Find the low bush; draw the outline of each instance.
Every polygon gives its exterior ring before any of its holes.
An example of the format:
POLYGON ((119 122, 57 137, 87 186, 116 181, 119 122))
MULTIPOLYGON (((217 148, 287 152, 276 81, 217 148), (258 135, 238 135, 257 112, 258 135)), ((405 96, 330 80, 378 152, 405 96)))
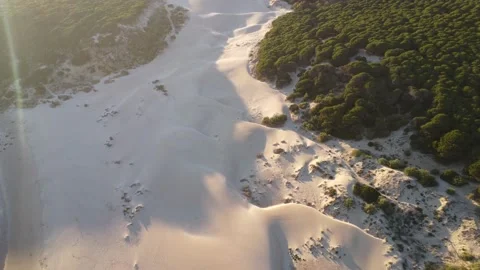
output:
POLYGON ((395 208, 394 204, 389 201, 386 197, 380 196, 377 202, 377 205, 386 215, 390 215, 394 213, 395 209, 395 208))
POLYGON ((295 114, 299 114, 298 113, 300 109, 298 105, 297 104, 293 104, 289 106, 290 113, 291 112, 295 114))
POLYGON ((389 167, 393 169, 400 170, 406 167, 406 165, 404 161, 398 159, 394 159, 389 161, 390 165, 389 167))
POLYGON ((323 143, 329 141, 331 138, 332 137, 328 134, 324 132, 320 132, 318 136, 317 137, 317 141, 323 143))
POLYGON ((446 191, 447 194, 451 195, 455 195, 456 193, 455 189, 451 188, 448 188, 446 191))
POLYGON ((357 149, 355 149, 351 151, 351 156, 354 157, 358 158, 359 157, 372 158, 371 153, 369 151, 357 149))
POLYGON ((363 208, 364 212, 370 215, 374 214, 376 211, 376 206, 373 204, 368 203, 366 204, 365 204, 363 208))
POLYGON ((390 162, 385 158, 379 158, 378 161, 378 163, 384 166, 388 167, 390 166, 390 162))
POLYGON ((452 185, 457 186, 463 186, 468 184, 468 183, 467 179, 463 177, 456 172, 450 169, 446 170, 440 174, 440 178, 445 181, 452 185))
POLYGON ((336 189, 332 187, 328 187, 326 191, 326 194, 331 197, 335 197, 337 195, 337 191, 336 189))
POLYGON ((347 209, 351 209, 354 205, 354 200, 351 198, 346 198, 344 201, 344 205, 347 209))
POLYGON ((354 187, 353 188, 353 194, 359 197, 364 201, 368 203, 376 203, 381 194, 374 188, 370 186, 359 183, 355 183, 354 187))
POLYGON ((406 167, 406 163, 404 161, 397 159, 395 159, 389 160, 385 158, 382 158, 378 159, 378 161, 381 165, 397 170, 401 170, 405 168, 406 167))
POLYGON ((284 125, 287 120, 287 116, 284 114, 277 114, 271 117, 264 117, 262 121, 262 124, 269 127, 280 127, 284 125))
POLYGON ((404 173, 408 176, 415 178, 422 186, 427 187, 431 187, 439 185, 434 176, 431 175, 427 170, 415 168, 416 167, 408 167, 404 169, 404 173))

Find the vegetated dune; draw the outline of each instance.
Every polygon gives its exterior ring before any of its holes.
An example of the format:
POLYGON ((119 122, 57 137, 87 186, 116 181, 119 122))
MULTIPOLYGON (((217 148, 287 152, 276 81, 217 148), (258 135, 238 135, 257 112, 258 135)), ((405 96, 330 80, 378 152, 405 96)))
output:
MULTIPOLYGON (((176 38, 174 45, 153 61, 108 84, 99 83, 95 92, 81 93, 54 109, 44 105, 31 109, 13 111, 0 115, 1 138, 15 138, 0 154, 1 169, 9 212, 9 249, 6 260, 6 269, 288 269, 294 265, 288 248, 294 250, 309 241, 321 243, 333 253, 316 253, 317 269, 381 269, 385 267, 388 246, 352 225, 332 219, 309 207, 294 204, 259 208, 250 204, 239 192, 240 180, 255 173, 257 156, 280 138, 287 141, 307 140, 292 131, 270 129, 251 122, 261 115, 270 115, 283 111, 283 95, 251 77, 247 69, 249 52, 267 31, 269 22, 287 10, 270 8, 261 0, 230 1, 220 0, 191 0, 172 3, 190 9, 190 20, 176 38)), ((278 166, 271 169, 281 173, 283 168, 278 166)))

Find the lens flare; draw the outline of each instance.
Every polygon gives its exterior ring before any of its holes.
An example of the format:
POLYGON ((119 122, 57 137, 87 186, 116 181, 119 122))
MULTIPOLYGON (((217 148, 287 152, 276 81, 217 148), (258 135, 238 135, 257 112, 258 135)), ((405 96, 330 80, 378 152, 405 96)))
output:
POLYGON ((12 34, 12 30, 8 16, 8 12, 10 9, 8 5, 9 4, 7 0, 0 0, 0 9, 2 20, 4 27, 4 32, 6 36, 7 46, 9 53, 9 60, 13 77, 13 85, 12 85, 16 95, 16 120, 19 138, 22 145, 25 145, 25 139, 23 130, 22 125, 24 117, 23 116, 23 111, 22 88, 20 83, 19 70, 18 65, 19 61, 16 54, 14 42, 12 34))

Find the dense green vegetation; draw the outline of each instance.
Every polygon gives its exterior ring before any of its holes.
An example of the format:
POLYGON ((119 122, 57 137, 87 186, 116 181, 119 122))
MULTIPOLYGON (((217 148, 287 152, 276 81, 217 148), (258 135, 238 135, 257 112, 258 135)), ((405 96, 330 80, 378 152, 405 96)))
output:
POLYGON ((450 170, 445 170, 445 171, 441 173, 440 178, 445 181, 452 185, 456 186, 460 186, 467 185, 468 183, 468 179, 460 175, 456 172, 452 170, 448 169, 450 170))
POLYGON ((292 74, 299 71, 299 80, 289 101, 315 102, 315 106, 303 116, 305 129, 325 132, 344 139, 356 139, 363 136, 372 137, 385 136, 412 120, 416 132, 411 138, 411 144, 414 149, 432 153, 441 161, 448 162, 462 160, 472 165, 466 170, 473 176, 480 180, 480 144, 476 143, 480 138, 480 38, 478 31, 480 27, 480 2, 472 0, 439 1, 435 0, 351 0, 328 3, 317 1, 296 1, 293 12, 287 14, 274 21, 272 28, 260 45, 256 75, 261 79, 275 81, 278 88, 290 83, 292 74), (364 57, 358 55, 360 49, 382 58, 379 63, 370 62, 364 57))
POLYGON ((277 114, 271 117, 264 117, 262 121, 262 124, 269 127, 280 127, 284 125, 287 120, 287 116, 284 114, 277 114))
POLYGON ((392 215, 395 211, 395 205, 385 197, 380 194, 376 189, 370 186, 359 183, 355 183, 353 190, 353 194, 359 197, 366 203, 362 209, 368 214, 374 214, 377 208, 382 210, 386 215, 392 215))
POLYGON ((427 187, 433 187, 438 185, 438 183, 435 178, 435 177, 431 175, 428 171, 423 169, 419 169, 415 167, 408 167, 404 169, 404 173, 408 176, 415 178, 422 186, 427 187))
POLYGON ((379 164, 397 170, 401 170, 405 168, 406 167, 406 163, 404 161, 397 159, 391 159, 383 158, 383 157, 378 159, 379 164))
POLYGON ((173 30, 178 31, 186 19, 186 10, 178 7, 161 5, 154 9, 146 24, 136 25, 140 16, 150 4, 152 0, 106 0, 102 1, 88 0, 40 0, 36 1, 8 0, 0 3, 0 59, 4 60, 0 68, 0 98, 7 99, 13 98, 11 94, 5 93, 5 89, 10 85, 15 75, 13 63, 16 63, 18 74, 23 88, 44 89, 45 85, 49 84, 57 80, 63 80, 68 77, 69 69, 57 70, 64 63, 68 63, 74 66, 85 66, 90 63, 88 73, 94 73, 100 70, 104 75, 150 61, 167 46, 166 38, 173 30), (168 13, 174 24, 168 18, 168 13), (11 61, 14 54, 15 61, 11 61))
POLYGON ((364 201, 368 203, 375 203, 379 198, 381 194, 374 188, 370 186, 359 183, 355 183, 354 187, 353 188, 353 194, 359 197, 364 201))

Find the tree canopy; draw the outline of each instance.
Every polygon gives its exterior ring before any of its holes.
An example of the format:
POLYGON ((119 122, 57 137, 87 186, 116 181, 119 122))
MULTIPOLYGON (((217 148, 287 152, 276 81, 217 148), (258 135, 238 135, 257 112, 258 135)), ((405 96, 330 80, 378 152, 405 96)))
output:
POLYGON ((294 11, 277 19, 260 45, 258 63, 255 73, 260 79, 269 80, 281 79, 280 87, 291 82, 291 77, 298 68, 305 68, 304 72, 298 74, 299 80, 289 101, 316 102, 315 106, 303 116, 305 129, 322 131, 344 139, 385 136, 414 119, 415 133, 411 138, 411 143, 414 148, 435 154, 437 158, 447 162, 463 160, 471 164, 470 172, 477 174, 480 152, 480 111, 480 21, 480 2, 472 0, 439 1, 435 0, 351 0, 331 3, 316 1, 297 1, 294 5, 294 11))

